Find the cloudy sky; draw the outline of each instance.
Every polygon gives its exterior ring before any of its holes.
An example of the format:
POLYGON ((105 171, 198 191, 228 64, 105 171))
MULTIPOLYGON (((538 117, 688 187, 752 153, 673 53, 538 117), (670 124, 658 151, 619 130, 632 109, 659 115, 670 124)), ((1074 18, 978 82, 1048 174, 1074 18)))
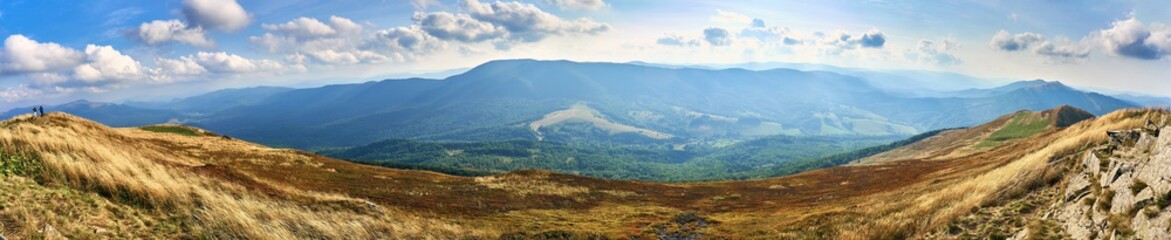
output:
POLYGON ((1048 79, 1091 89, 1165 96, 1171 94, 1171 1, 1025 0, 958 0, 924 1, 900 0, 819 1, 641 0, 294 0, 272 1, 234 0, 0 0, 0 108, 86 99, 101 101, 152 100, 188 96, 218 89, 264 85, 305 87, 354 82, 471 67, 489 60, 523 58, 618 62, 639 61, 674 64, 724 64, 750 62, 822 63, 847 67, 949 71, 996 79, 1048 79))

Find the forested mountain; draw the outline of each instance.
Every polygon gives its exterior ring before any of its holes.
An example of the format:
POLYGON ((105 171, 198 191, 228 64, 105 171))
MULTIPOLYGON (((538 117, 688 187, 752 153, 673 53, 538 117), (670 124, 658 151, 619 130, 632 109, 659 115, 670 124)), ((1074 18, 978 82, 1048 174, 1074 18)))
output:
MULTIPOLYGON (((836 69, 841 72, 782 69, 748 70, 740 68, 712 69, 661 66, 643 63, 601 63, 525 60, 502 60, 485 63, 464 73, 440 80, 418 78, 335 85, 304 89, 260 88, 226 90, 169 102, 129 104, 123 114, 103 115, 74 109, 54 108, 120 126, 120 118, 141 114, 152 117, 134 118, 139 125, 173 119, 225 134, 271 145, 315 149, 356 146, 388 139, 410 139, 428 141, 464 141, 549 140, 577 145, 608 144, 663 146, 714 146, 776 135, 803 136, 905 136, 935 129, 974 125, 1017 110, 1041 110, 1067 104, 1098 114, 1136 105, 1097 93, 1080 91, 1057 82, 1023 81, 996 88, 940 91, 929 94, 908 94, 900 85, 925 85, 925 79, 958 77, 942 73, 900 72, 860 74, 857 70, 836 69)), ((926 87, 922 89, 955 89, 969 80, 949 80, 946 87, 926 87)))

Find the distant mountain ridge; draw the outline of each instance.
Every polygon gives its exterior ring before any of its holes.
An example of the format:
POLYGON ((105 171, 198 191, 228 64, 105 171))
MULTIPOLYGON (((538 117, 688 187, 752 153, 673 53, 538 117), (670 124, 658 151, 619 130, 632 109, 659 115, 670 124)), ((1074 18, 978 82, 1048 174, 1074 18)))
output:
POLYGON ((502 60, 489 62, 443 80, 418 78, 335 85, 304 89, 260 88, 226 90, 164 103, 137 103, 111 106, 143 110, 112 117, 74 109, 78 115, 101 121, 124 121, 139 112, 151 121, 176 120, 229 135, 276 146, 315 148, 356 146, 387 139, 404 139, 450 141, 493 141, 515 139, 538 139, 537 133, 582 144, 609 144, 619 142, 661 145, 718 145, 726 141, 740 141, 776 134, 816 136, 904 136, 935 129, 974 125, 1017 110, 1043 110, 1067 104, 1097 114, 1138 105, 1104 95, 1077 90, 1056 82, 1035 81, 1019 82, 996 88, 960 90, 956 96, 947 96, 949 92, 909 95, 904 88, 891 89, 892 83, 913 83, 921 80, 888 80, 899 76, 888 72, 877 80, 858 77, 881 75, 776 69, 771 70, 670 68, 643 63, 594 63, 564 61, 502 60), (553 112, 565 110, 579 104, 594 110, 608 122, 674 137, 662 139, 610 133, 573 121, 563 122, 534 131, 527 126, 553 112))

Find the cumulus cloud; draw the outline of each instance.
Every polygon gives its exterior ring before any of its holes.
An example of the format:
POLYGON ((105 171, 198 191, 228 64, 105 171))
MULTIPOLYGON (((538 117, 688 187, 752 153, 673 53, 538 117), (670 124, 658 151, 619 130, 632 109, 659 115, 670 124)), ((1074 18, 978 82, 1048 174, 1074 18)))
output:
POLYGON ((214 47, 215 43, 206 36, 206 30, 217 29, 227 31, 234 31, 246 27, 251 21, 247 12, 234 0, 183 0, 181 12, 186 21, 176 19, 166 20, 156 20, 142 23, 128 35, 133 38, 149 45, 157 45, 169 42, 178 42, 198 47, 209 48, 214 47))
POLYGON ((1090 49, 1082 44, 1078 43, 1073 43, 1062 37, 1058 37, 1055 41, 1048 40, 1045 36, 1036 33, 1028 32, 1012 34, 1004 30, 999 30, 993 37, 989 44, 993 48, 1003 51, 1012 52, 1022 51, 1032 49, 1032 53, 1059 62, 1070 62, 1088 57, 1090 53, 1090 49))
POLYGON ((873 48, 882 48, 886 41, 885 35, 879 30, 874 29, 865 33, 858 41, 862 47, 873 48))
MULTIPOLYGON (((249 37, 252 42, 263 47, 272 53, 283 53, 290 58, 302 61, 308 59, 322 63, 343 64, 372 63, 394 61, 404 61, 445 48, 449 42, 473 44, 478 43, 491 43, 499 49, 507 49, 515 44, 539 41, 551 36, 566 35, 593 35, 610 29, 609 25, 584 18, 567 20, 543 11, 534 5, 517 2, 500 2, 484 3, 474 0, 465 1, 467 12, 417 12, 412 17, 413 25, 366 31, 363 26, 343 17, 332 16, 328 22, 306 17, 298 18, 285 23, 262 24, 265 34, 249 37)), ((461 51, 468 53, 475 51, 461 51)))
MULTIPOLYGON (((654 43, 658 45, 681 47, 688 46, 692 47, 699 46, 736 46, 746 48, 748 53, 754 49, 770 48, 782 53, 791 53, 795 51, 815 52, 818 54, 837 55, 846 51, 864 48, 880 49, 886 46, 887 36, 877 28, 856 35, 840 30, 828 35, 822 32, 804 33, 799 33, 783 27, 769 26, 763 19, 755 18, 749 18, 749 20, 737 21, 743 24, 741 28, 730 28, 719 26, 708 27, 702 30, 698 36, 691 38, 670 34, 657 38, 654 43)), ((726 15, 730 17, 733 13, 720 10, 721 15, 726 15)))
POLYGON ((369 46, 375 36, 365 31, 364 27, 347 18, 332 15, 326 23, 317 19, 302 17, 284 23, 274 24, 262 24, 262 28, 268 32, 260 36, 252 36, 250 40, 274 53, 284 53, 301 57, 309 56, 322 63, 339 63, 346 64, 387 62, 391 59, 387 54, 371 51, 369 46))
POLYGON ((214 42, 207 38, 202 27, 190 27, 185 23, 176 19, 170 20, 157 20, 141 24, 135 32, 135 36, 141 41, 149 45, 156 45, 173 41, 188 44, 193 46, 209 48, 214 46, 214 42))
POLYGON ((199 52, 189 57, 208 71, 215 73, 247 73, 265 71, 283 71, 287 68, 281 63, 276 61, 265 59, 255 60, 246 58, 235 54, 231 54, 224 52, 199 52))
POLYGON ((1115 55, 1145 60, 1155 60, 1164 58, 1171 50, 1171 29, 1164 25, 1155 23, 1148 27, 1134 17, 1124 20, 1113 22, 1111 28, 1102 30, 1097 33, 1105 50, 1106 51, 1115 55))
POLYGON ((18 88, 10 88, 1 93, 2 97, 16 97, 26 93, 60 94, 76 91, 101 92, 135 84, 158 83, 192 79, 210 74, 239 74, 244 73, 304 71, 304 66, 265 59, 248 59, 237 55, 220 52, 211 53, 203 52, 173 59, 163 58, 154 59, 154 67, 145 65, 111 46, 89 44, 80 51, 49 42, 43 43, 37 42, 21 35, 12 35, 7 38, 3 49, 0 49, 0 74, 18 74, 26 81, 18 88))
POLYGON ((170 82, 178 79, 182 79, 194 76, 203 75, 209 71, 189 56, 184 56, 177 59, 172 59, 160 58, 155 61, 156 68, 152 70, 150 75, 152 80, 159 82, 170 82))
POLYGON ((762 19, 754 19, 750 26, 741 30, 739 36, 747 38, 754 38, 761 41, 769 42, 782 40, 789 29, 785 29, 776 27, 767 27, 762 19))
POLYGON ((1019 33, 1014 35, 1004 30, 1001 30, 995 34, 989 44, 997 49, 1005 51, 1017 51, 1027 49, 1034 45, 1035 45, 1044 41, 1043 35, 1029 32, 1019 33))
POLYGON ((87 63, 75 67, 73 71, 74 78, 87 83, 96 83, 108 81, 125 81, 143 79, 144 69, 139 62, 115 49, 110 46, 99 46, 90 44, 85 48, 86 60, 87 63))
POLYGON ((10 87, 0 91, 0 98, 7 102, 11 102, 30 98, 36 96, 40 96, 44 95, 42 90, 38 89, 32 88, 26 84, 21 84, 14 87, 10 87))
POLYGON ((425 32, 419 26, 413 26, 409 27, 397 27, 378 31, 374 34, 378 46, 387 51, 396 53, 396 59, 402 59, 412 57, 404 54, 425 53, 442 48, 444 44, 425 32))
POLYGON ((1071 61, 1077 59, 1083 59, 1088 57, 1090 53, 1090 49, 1089 48, 1074 44, 1063 44, 1059 45, 1046 41, 1040 44, 1034 49, 1034 53, 1039 55, 1048 57, 1055 60, 1064 61, 1071 61))
POLYGON ((557 6, 563 10, 596 10, 601 9, 606 7, 608 5, 602 0, 546 0, 547 3, 553 5, 557 6))
POLYGON ((502 27, 475 19, 467 14, 456 14, 445 12, 436 12, 434 13, 416 13, 413 17, 415 21, 425 32, 440 39, 447 40, 455 40, 463 42, 481 42, 487 40, 499 38, 507 34, 507 31, 502 27))
POLYGON ((191 25, 202 27, 206 29, 221 29, 227 31, 234 31, 246 27, 251 21, 250 16, 240 4, 235 0, 184 0, 182 3, 182 13, 191 25))
POLYGON ((581 18, 574 20, 566 20, 544 11, 534 5, 517 2, 504 2, 482 3, 477 0, 467 0, 466 7, 470 10, 469 15, 473 18, 502 28, 507 31, 506 38, 513 41, 524 42, 535 42, 550 36, 573 34, 583 34, 592 35, 612 29, 608 24, 600 23, 587 18, 581 18))
POLYGON ((830 54, 836 54, 846 50, 855 49, 859 47, 866 48, 881 48, 885 46, 886 38, 885 34, 876 29, 872 29, 858 37, 844 31, 837 31, 832 34, 826 34, 819 32, 813 34, 816 38, 815 42, 821 49, 830 54))
POLYGON ((52 42, 45 43, 41 43, 21 35, 11 35, 4 40, 4 47, 0 53, 0 74, 23 73, 46 71, 53 71, 71 68, 81 63, 84 59, 85 55, 78 51, 52 42))
POLYGON ((730 33, 726 30, 722 28, 708 28, 703 31, 704 36, 704 40, 710 44, 716 46, 722 46, 731 45, 732 41, 730 33))
POLYGON ((279 24, 262 24, 262 28, 270 32, 274 32, 301 39, 308 39, 348 35, 361 34, 363 30, 362 26, 347 18, 335 16, 331 16, 328 24, 312 18, 301 17, 285 23, 279 24))

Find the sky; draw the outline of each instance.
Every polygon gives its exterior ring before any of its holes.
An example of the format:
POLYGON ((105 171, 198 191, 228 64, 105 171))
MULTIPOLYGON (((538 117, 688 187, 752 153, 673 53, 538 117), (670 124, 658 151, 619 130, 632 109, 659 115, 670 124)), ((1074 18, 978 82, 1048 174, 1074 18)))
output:
POLYGON ((900 0, 815 1, 645 0, 330 0, 0 0, 0 109, 38 104, 55 104, 82 99, 111 102, 161 100, 190 96, 220 89, 266 85, 300 87, 359 82, 469 68, 490 60, 523 58, 610 62, 640 61, 669 64, 730 64, 750 62, 817 63, 856 68, 946 71, 993 79, 1046 79, 1104 92, 1171 96, 1171 1, 1095 0, 950 0, 928 1, 900 0))

